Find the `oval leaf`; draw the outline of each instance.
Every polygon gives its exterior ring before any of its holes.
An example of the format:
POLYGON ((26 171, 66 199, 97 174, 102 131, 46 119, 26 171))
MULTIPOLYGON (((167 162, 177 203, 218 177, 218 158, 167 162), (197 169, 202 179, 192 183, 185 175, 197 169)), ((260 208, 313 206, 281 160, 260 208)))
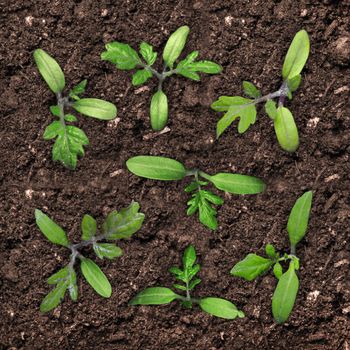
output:
POLYGON ((111 286, 107 278, 96 263, 91 260, 92 259, 84 258, 81 261, 81 269, 82 273, 87 281, 96 292, 103 297, 108 298, 111 296, 112 290, 111 286))
POLYGON ((173 159, 164 157, 150 156, 137 156, 129 159, 126 163, 128 170, 138 176, 139 176, 151 179, 167 181, 172 180, 180 180, 184 178, 186 174, 186 170, 183 165, 179 162, 173 159))
POLYGON ((57 284, 61 281, 65 280, 67 277, 69 273, 69 271, 68 267, 64 267, 49 277, 47 281, 48 284, 57 284))
POLYGON ((65 85, 65 78, 62 70, 58 63, 49 55, 45 51, 41 49, 36 49, 34 52, 34 59, 39 71, 43 78, 46 82, 51 90, 56 94, 60 92, 64 89, 65 85))
POLYGON ((287 108, 280 106, 277 110, 277 114, 274 123, 275 132, 279 143, 282 149, 288 152, 294 152, 298 148, 299 142, 298 131, 292 113, 287 108))
POLYGON ((58 306, 63 298, 68 286, 66 282, 61 282, 57 284, 57 285, 51 292, 47 294, 45 298, 43 300, 40 306, 40 311, 44 313, 49 311, 53 309, 58 306))
POLYGON ((280 278, 273 296, 272 301, 272 310, 273 316, 275 320, 278 324, 285 322, 288 318, 293 308, 298 290, 299 286, 299 281, 294 268, 294 263, 290 262, 289 268, 280 278))
POLYGON ((168 118, 168 101, 167 97, 164 93, 164 92, 160 90, 155 93, 152 98, 150 108, 151 126, 154 131, 158 131, 162 130, 165 126, 167 122, 168 118))
POLYGON ((139 293, 130 301, 129 305, 156 305, 167 304, 180 297, 170 289, 163 287, 152 287, 146 289, 139 293))
POLYGON ((289 232, 289 237, 291 244, 295 246, 305 235, 307 229, 311 207, 313 194, 311 190, 303 194, 295 203, 293 207, 288 220, 287 228, 288 234, 289 232))
POLYGON ((35 213, 36 223, 40 229, 41 231, 52 243, 64 246, 69 246, 69 242, 67 237, 65 231, 45 214, 41 211, 37 209, 36 208, 35 213))
POLYGON ((256 194, 265 191, 265 185, 263 181, 255 177, 245 175, 225 173, 220 173, 209 177, 208 181, 209 180, 219 189, 230 193, 237 194, 256 194))
POLYGON ((115 105, 109 102, 99 99, 93 98, 84 98, 74 102, 72 106, 76 110, 80 113, 90 117, 92 117, 103 120, 111 120, 115 118, 117 114, 117 109, 115 105))
POLYGON ((261 95, 260 91, 257 89, 253 83, 247 81, 243 81, 243 89, 245 94, 250 97, 255 99, 256 98, 260 97, 261 95))
POLYGON ((301 72, 308 58, 310 48, 310 44, 308 34, 305 30, 300 30, 295 36, 288 50, 283 66, 282 71, 282 75, 284 80, 291 79, 297 75, 301 72))
POLYGON ((174 63, 181 53, 186 43, 187 37, 189 33, 189 29, 190 30, 188 26, 183 26, 179 28, 169 37, 169 38, 164 49, 163 54, 163 58, 168 67, 172 68, 174 63))
POLYGON ((81 228, 82 230, 82 239, 85 240, 89 240, 96 234, 97 228, 96 220, 91 216, 87 214, 83 217, 81 228))
POLYGON ((189 245, 185 250, 183 254, 183 259, 182 259, 184 267, 185 268, 191 268, 197 259, 195 249, 192 245, 189 245))
POLYGON ((213 297, 207 297, 207 298, 200 299, 199 304, 202 310, 214 316, 226 319, 235 319, 238 315, 238 310, 236 306, 232 303, 231 302, 224 299, 213 297))

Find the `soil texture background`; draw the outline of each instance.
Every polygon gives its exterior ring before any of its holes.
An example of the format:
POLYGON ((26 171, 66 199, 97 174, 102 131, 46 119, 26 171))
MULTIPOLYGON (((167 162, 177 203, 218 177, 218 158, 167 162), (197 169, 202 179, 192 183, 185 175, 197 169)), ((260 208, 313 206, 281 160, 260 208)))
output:
MULTIPOLYGON (((346 1, 241 0, 237 1, 186 1, 0 0, 0 181, 1 185, 0 228, 0 349, 104 349, 182 350, 251 349, 349 350, 350 346, 350 288, 349 269, 350 195, 349 182, 350 164, 349 65, 350 38, 349 29, 350 3, 346 1), (143 228, 130 240, 121 242, 124 254, 120 259, 98 262, 112 283, 113 293, 110 299, 99 298, 79 274, 79 298, 76 304, 67 299, 54 311, 45 315, 39 312, 40 302, 50 289, 45 280, 68 260, 69 251, 49 243, 36 227, 33 209, 40 208, 67 230, 70 240, 80 240, 80 220, 88 212, 101 222, 109 211, 128 205, 132 200, 139 201, 146 218, 143 228), (300 147, 294 155, 283 152, 278 146, 271 121, 260 107, 257 122, 243 135, 238 134, 236 126, 229 128, 219 140, 215 141, 215 127, 220 115, 210 109, 210 104, 221 95, 242 95, 241 82, 248 79, 258 85, 265 94, 280 87, 282 62, 293 36, 302 27, 310 34, 311 50, 301 86, 287 106, 292 110, 300 132, 300 147), (223 73, 215 76, 203 75, 200 83, 174 76, 163 85, 170 103, 168 131, 162 134, 152 133, 149 122, 149 102, 158 81, 153 80, 144 88, 133 88, 130 75, 99 59, 105 43, 114 40, 130 43, 136 49, 142 40, 151 43, 160 55, 170 33, 185 23, 191 28, 184 54, 199 49, 200 58, 216 61, 224 67, 223 73), (114 102, 118 108, 118 119, 110 123, 79 116, 78 124, 87 134, 91 143, 75 171, 69 171, 51 160, 52 142, 42 140, 43 130, 53 119, 48 109, 56 100, 39 75, 32 58, 33 50, 42 47, 59 62, 65 73, 68 89, 84 78, 89 79, 86 96, 101 98, 114 102), (185 215, 188 196, 183 190, 185 182, 159 182, 138 178, 126 171, 125 160, 138 154, 167 156, 180 160, 189 168, 199 168, 209 173, 229 171, 261 177, 267 184, 266 193, 252 196, 225 195, 225 204, 218 210, 219 227, 214 233, 202 226, 196 218, 185 215), (299 246, 298 254, 301 260, 299 293, 290 319, 283 325, 275 325, 271 313, 271 298, 276 282, 270 273, 250 283, 230 276, 229 269, 252 250, 262 254, 264 245, 271 242, 281 251, 288 249, 287 218, 295 201, 305 190, 314 190, 314 199, 308 233, 299 246), (229 321, 209 316, 196 308, 189 310, 176 303, 157 307, 130 307, 127 302, 139 291, 149 286, 171 286, 174 281, 167 269, 180 261, 182 252, 190 242, 195 245, 202 268, 196 296, 219 296, 232 301, 247 314, 245 318, 229 321)), ((87 250, 85 255, 93 257, 93 251, 87 250)))

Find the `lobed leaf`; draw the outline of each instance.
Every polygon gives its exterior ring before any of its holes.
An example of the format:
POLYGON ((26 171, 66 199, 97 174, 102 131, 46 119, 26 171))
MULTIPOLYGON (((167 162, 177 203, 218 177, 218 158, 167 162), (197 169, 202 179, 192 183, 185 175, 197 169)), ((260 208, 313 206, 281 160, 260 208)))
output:
POLYGON ((141 60, 136 51, 132 49, 130 45, 115 41, 105 45, 107 51, 102 52, 101 57, 102 60, 108 61, 116 65, 117 68, 123 70, 130 70, 142 64, 141 60))
POLYGON ((147 43, 146 42, 142 42, 140 45, 140 52, 142 56, 145 60, 149 66, 153 65, 157 57, 157 53, 153 51, 153 47, 147 43))
POLYGON ((86 79, 80 82, 72 88, 72 89, 69 93, 69 97, 70 97, 75 100, 79 100, 80 99, 79 95, 83 94, 85 91, 87 83, 87 81, 86 79))
POLYGON ((162 130, 165 126, 167 122, 168 118, 168 101, 167 97, 163 91, 159 89, 153 96, 151 100, 150 110, 151 126, 154 131, 158 131, 162 130))
POLYGON ((141 69, 143 70, 138 70, 137 72, 133 74, 132 79, 132 84, 135 86, 141 85, 147 81, 148 79, 152 77, 152 73, 149 70, 145 69, 141 69))
POLYGON ((129 303, 131 305, 158 305, 167 304, 171 302, 176 299, 180 299, 180 296, 172 291, 171 289, 163 287, 150 287, 137 294, 129 303))
POLYGON ((72 107, 80 113, 90 117, 92 117, 103 120, 111 120, 115 118, 117 114, 117 109, 115 105, 110 102, 99 99, 93 98, 84 98, 78 100, 73 103, 72 107))
POLYGON ((250 97, 254 99, 258 98, 261 96, 261 92, 257 89, 253 83, 247 81, 243 81, 243 89, 245 94, 250 97))
POLYGON ((59 121, 53 121, 52 123, 47 126, 44 132, 43 136, 44 140, 47 140, 55 138, 61 133, 64 132, 64 128, 61 122, 59 121))
POLYGON ((87 214, 85 214, 82 220, 81 228, 82 232, 82 239, 86 241, 89 240, 96 235, 97 228, 97 224, 95 219, 91 216, 87 214))
POLYGON ((235 319, 237 316, 244 317, 244 315, 241 311, 240 315, 238 315, 238 310, 236 306, 234 304, 227 300, 221 298, 211 297, 208 297, 204 298, 199 301, 199 305, 203 311, 204 311, 214 316, 226 319, 235 319))

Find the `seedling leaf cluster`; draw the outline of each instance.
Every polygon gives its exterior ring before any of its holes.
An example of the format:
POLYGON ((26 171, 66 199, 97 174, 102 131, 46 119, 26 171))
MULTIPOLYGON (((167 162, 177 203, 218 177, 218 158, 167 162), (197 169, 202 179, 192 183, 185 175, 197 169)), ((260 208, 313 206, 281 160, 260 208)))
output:
POLYGON ((196 61, 199 55, 199 51, 193 51, 182 60, 175 65, 185 46, 187 39, 190 30, 188 26, 182 26, 175 31, 169 38, 164 48, 163 53, 164 68, 162 72, 158 72, 153 66, 156 61, 158 55, 150 44, 143 42, 140 44, 139 53, 127 44, 116 41, 106 44, 106 50, 101 55, 101 59, 113 63, 119 70, 136 70, 132 77, 132 84, 136 86, 144 84, 153 76, 157 78, 159 82, 157 92, 155 92, 151 100, 150 109, 150 116, 152 129, 156 131, 162 130, 168 122, 168 99, 163 90, 163 84, 164 80, 172 75, 177 74, 195 81, 199 81, 201 76, 197 73, 217 74, 222 71, 222 67, 214 62, 206 60, 196 61))
POLYGON ((198 304, 203 311, 211 315, 222 318, 227 319, 243 318, 245 316, 243 312, 237 309, 236 305, 225 299, 214 297, 194 298, 190 295, 197 285, 201 283, 201 279, 196 276, 200 270, 200 265, 196 263, 197 257, 194 247, 191 245, 185 249, 182 260, 183 264, 183 268, 182 269, 176 266, 171 267, 169 270, 179 282, 174 284, 173 287, 186 295, 177 294, 180 292, 174 292, 172 289, 164 287, 150 287, 137 294, 130 302, 131 305, 159 305, 168 304, 175 300, 180 301, 183 306, 187 308, 192 308, 193 304, 198 304))
POLYGON ((265 185, 263 181, 255 177, 245 175, 228 173, 220 173, 213 175, 209 175, 201 170, 186 169, 183 164, 176 160, 170 158, 153 156, 136 156, 128 160, 126 164, 129 171, 138 176, 150 179, 168 181, 182 180, 186 177, 193 177, 191 183, 185 187, 185 192, 191 193, 192 198, 187 202, 188 206, 187 215, 192 215, 197 212, 199 213, 199 219, 202 224, 213 230, 217 228, 218 224, 216 216, 217 214, 215 207, 223 204, 223 199, 209 190, 204 189, 210 182, 219 190, 235 194, 256 194, 264 191, 265 185))

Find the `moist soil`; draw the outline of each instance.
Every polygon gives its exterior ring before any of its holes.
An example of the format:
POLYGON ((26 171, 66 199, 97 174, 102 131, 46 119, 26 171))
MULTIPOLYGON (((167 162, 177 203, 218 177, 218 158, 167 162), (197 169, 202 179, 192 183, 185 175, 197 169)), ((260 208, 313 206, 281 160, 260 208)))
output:
MULTIPOLYGON (((0 0, 0 50, 1 186, 0 349, 186 349, 190 347, 203 350, 225 349, 349 349, 350 322, 349 237, 350 201, 349 178, 350 123, 349 112, 349 2, 345 1, 139 1, 92 1, 0 0), (109 211, 128 205, 132 199, 138 201, 146 217, 143 227, 131 240, 120 242, 125 254, 120 259, 98 262, 112 283, 113 293, 110 299, 99 298, 79 274, 79 300, 75 303, 67 299, 56 309, 46 315, 39 312, 40 302, 50 289, 45 280, 69 259, 69 251, 48 242, 35 225, 34 208, 43 210, 65 228, 72 242, 80 239, 80 221, 85 212, 94 215, 100 223, 109 211), (293 112, 300 132, 300 147, 296 153, 289 154, 279 149, 271 122, 260 107, 257 122, 243 135, 239 135, 235 126, 230 128, 219 140, 215 141, 215 126, 220 115, 210 109, 210 105, 219 95, 241 95, 241 81, 251 80, 266 93, 277 90, 281 82, 280 72, 284 57, 294 34, 303 27, 310 34, 311 54, 303 74, 303 83, 288 106, 293 112), (225 72, 215 76, 204 75, 200 83, 173 76, 164 86, 170 102, 170 119, 166 133, 151 132, 148 112, 151 95, 157 85, 156 79, 140 89, 131 86, 131 72, 119 71, 99 58, 105 43, 114 40, 130 43, 135 49, 143 41, 149 41, 160 54, 170 33, 185 23, 192 27, 184 55, 198 49, 201 57, 221 63, 225 72), (104 98, 118 105, 118 119, 109 123, 79 116, 78 126, 84 129, 91 143, 75 171, 68 170, 51 160, 52 142, 42 140, 43 130, 53 119, 48 110, 55 98, 40 77, 31 54, 40 46, 56 58, 64 70, 68 89, 85 77, 89 82, 86 96, 104 98), (189 168, 199 168, 209 173, 230 171, 261 177, 268 185, 264 194, 249 196, 225 195, 225 202, 218 212, 219 228, 213 232, 201 225, 196 217, 186 217, 187 194, 183 190, 185 182, 159 182, 138 178, 126 171, 125 160, 139 154, 168 156, 180 160, 189 168), (295 200, 305 191, 311 189, 315 192, 308 232, 297 251, 301 260, 299 293, 291 318, 283 325, 275 325, 271 313, 271 298, 276 282, 270 273, 251 283, 229 275, 230 268, 248 253, 254 251, 263 254, 264 245, 271 242, 281 251, 288 250, 287 219, 295 200), (246 313, 246 318, 229 321, 209 316, 195 307, 189 311, 176 302, 166 306, 130 307, 127 302, 139 291, 149 286, 171 286, 174 280, 167 270, 171 265, 180 264, 182 251, 190 243, 195 245, 202 268, 196 296, 219 296, 230 300, 246 313)), ((85 256, 94 257, 93 251, 86 249, 85 256)))

